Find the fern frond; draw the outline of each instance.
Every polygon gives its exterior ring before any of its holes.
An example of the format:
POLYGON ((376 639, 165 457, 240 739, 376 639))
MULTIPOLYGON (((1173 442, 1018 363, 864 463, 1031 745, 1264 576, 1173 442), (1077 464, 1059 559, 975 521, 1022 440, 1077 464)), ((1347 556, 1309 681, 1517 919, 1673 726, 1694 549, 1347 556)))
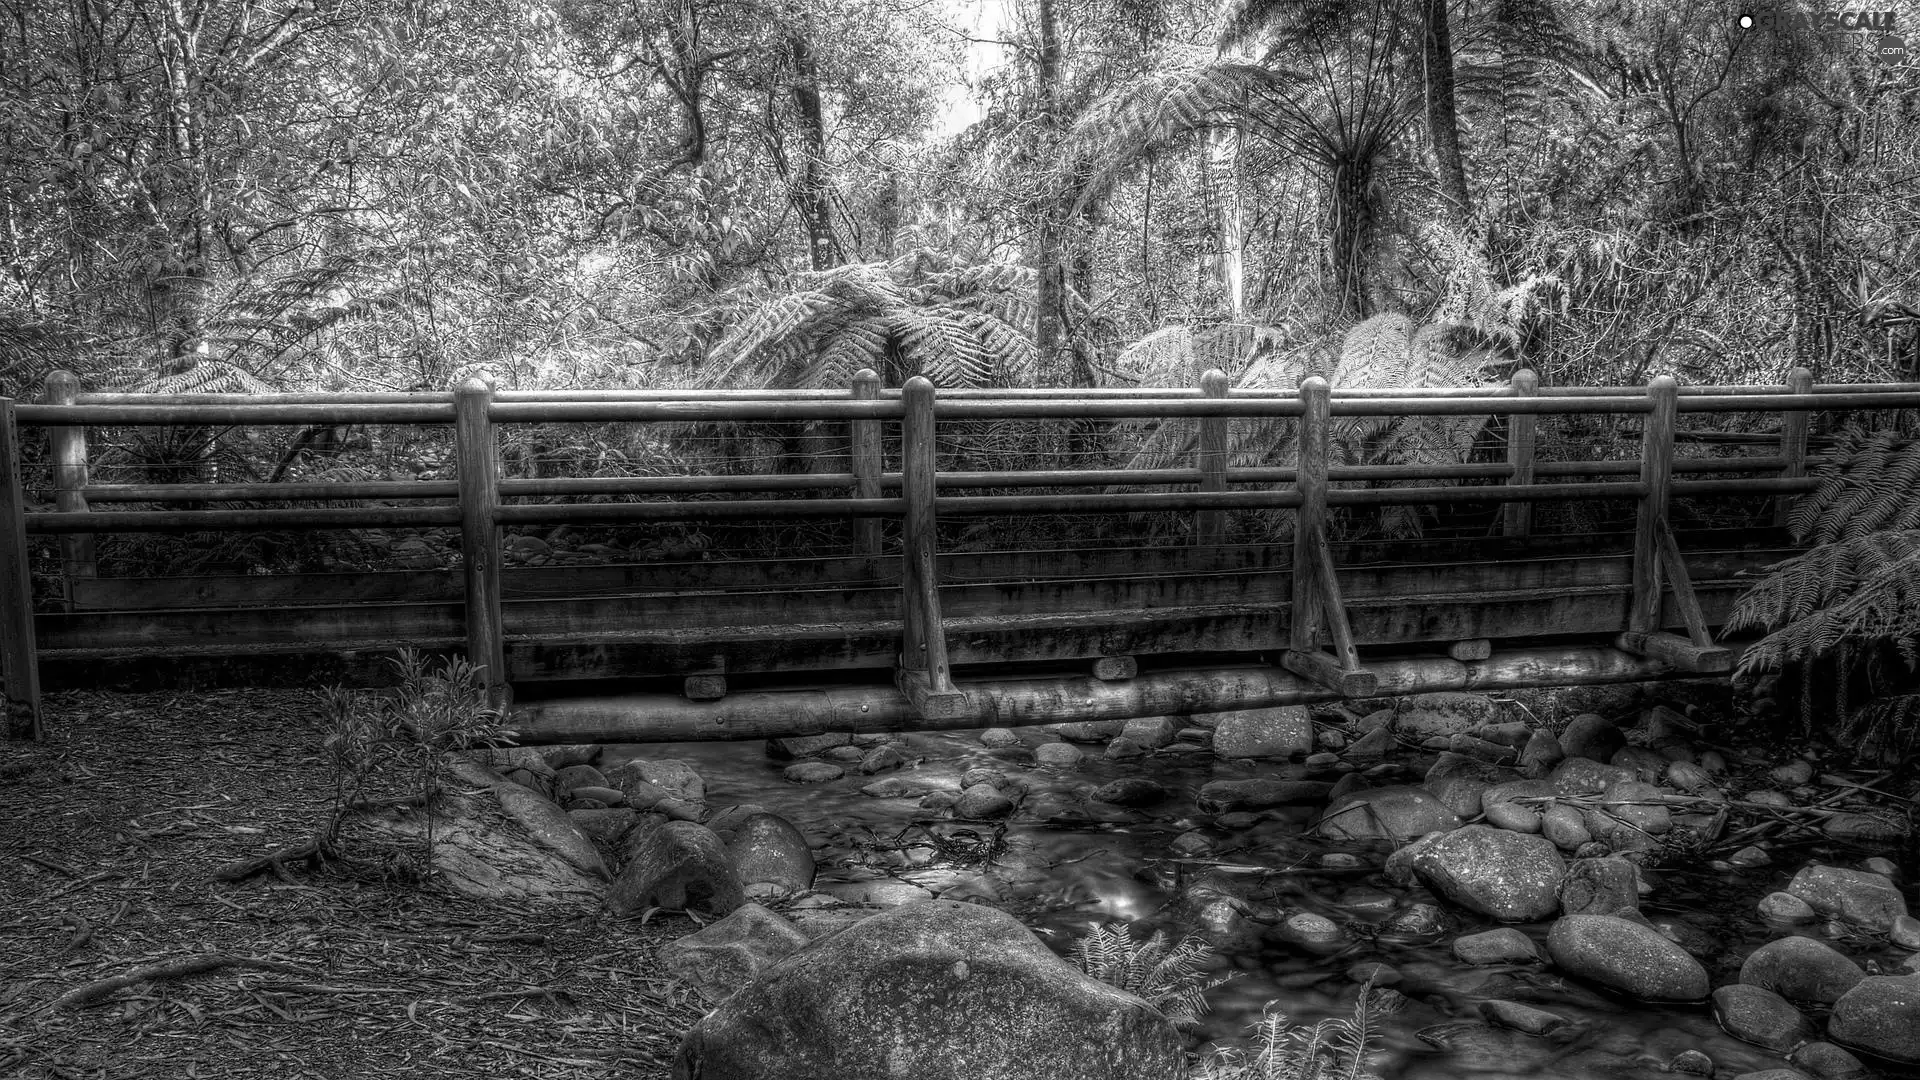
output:
POLYGON ((1839 434, 1832 456, 1816 471, 1817 488, 1796 501, 1788 522, 1796 538, 1820 543, 1862 536, 1877 530, 1920 530, 1920 500, 1914 497, 1920 489, 1920 439, 1894 431, 1865 431, 1852 428, 1839 434))
POLYGON ((1840 734, 1847 742, 1887 761, 1908 760, 1920 746, 1920 693, 1904 693, 1873 699, 1850 713, 1840 734))
POLYGON ((272 393, 272 387, 248 372, 222 360, 207 358, 200 360, 187 370, 174 374, 152 377, 130 388, 130 392, 171 395, 197 393, 255 394, 272 393))
POLYGON ((1824 653, 1843 641, 1883 641, 1902 643, 1920 636, 1920 531, 1878 533, 1827 544, 1771 568, 1765 577, 1738 600, 1727 622, 1728 633, 1760 628, 1771 631, 1743 654, 1741 663, 1744 670, 1768 670, 1788 661, 1824 653))

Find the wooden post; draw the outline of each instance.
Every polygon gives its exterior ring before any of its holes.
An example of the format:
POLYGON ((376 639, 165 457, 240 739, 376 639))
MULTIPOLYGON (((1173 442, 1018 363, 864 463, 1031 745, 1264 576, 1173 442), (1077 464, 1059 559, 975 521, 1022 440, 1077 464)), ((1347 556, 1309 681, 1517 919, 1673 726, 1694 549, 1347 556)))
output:
POLYGON ((25 493, 16 430, 15 402, 0 397, 0 696, 8 738, 43 739, 30 569, 25 529, 25 493))
POLYGON ((485 681, 492 696, 503 698, 507 687, 501 609, 501 552, 496 519, 499 483, 499 466, 493 429, 489 413, 494 389, 487 381, 476 377, 465 380, 455 391, 455 425, 459 500, 461 513, 468 662, 485 668, 485 681))
POLYGON ((1319 538, 1324 536, 1328 482, 1330 384, 1316 375, 1303 381, 1298 389, 1304 408, 1299 427, 1295 487, 1301 498, 1293 540, 1292 578, 1292 608, 1290 649, 1300 652, 1317 651, 1323 616, 1316 587, 1315 546, 1319 538))
MULTIPOLYGON (((1226 475, 1229 462, 1228 417, 1200 417, 1195 464, 1200 473, 1199 492, 1223 492, 1227 490, 1226 475)), ((1196 545, 1217 546, 1225 541, 1225 511, 1217 509, 1195 511, 1194 537, 1196 545)), ((1223 399, 1229 394, 1229 383, 1226 374, 1218 369, 1210 369, 1202 375, 1199 385, 1204 397, 1223 399)))
POLYGON ((929 719, 958 715, 970 706, 951 681, 941 615, 936 557, 935 387, 929 380, 916 375, 903 386, 902 479, 906 507, 902 533, 903 647, 897 678, 900 688, 920 714, 929 719))
MULTIPOLYGON (((58 426, 48 428, 52 461, 56 508, 61 512, 86 512, 89 506, 84 494, 89 478, 86 428, 78 426, 58 426)), ((75 580, 97 578, 94 536, 82 533, 64 533, 60 540, 63 562, 63 588, 67 608, 71 610, 75 580)), ((79 378, 71 371, 57 370, 47 376, 44 401, 53 405, 74 405, 79 392, 79 378)))
POLYGON ((1655 377, 1646 388, 1653 408, 1646 416, 1643 438, 1640 480, 1647 490, 1639 503, 1636 525, 1629 632, 1646 634, 1657 633, 1661 627, 1662 587, 1660 537, 1666 526, 1670 498, 1678 383, 1672 376, 1655 377))
MULTIPOLYGON (((856 419, 850 422, 850 469, 855 478, 852 493, 855 498, 877 498, 881 496, 880 476, 883 468, 881 430, 881 421, 856 419)), ((856 519, 857 549, 871 558, 880 555, 882 540, 881 523, 878 518, 865 517, 856 519)), ((852 378, 852 397, 858 400, 878 399, 881 387, 880 375, 871 369, 862 369, 852 378)))
MULTIPOLYGON (((1805 476, 1808 438, 1811 411, 1791 411, 1783 414, 1780 453, 1785 462, 1781 474, 1783 478, 1801 478, 1805 476)), ((1813 385, 1812 373, 1806 367, 1795 367, 1789 373, 1787 383, 1789 393, 1798 395, 1809 394, 1813 385)), ((1786 527, 1796 497, 1789 494, 1781 494, 1775 498, 1774 521, 1776 526, 1786 527)))
MULTIPOLYGON (((1508 463, 1512 470, 1508 485, 1527 486, 1533 484, 1536 445, 1537 415, 1529 413, 1509 415, 1508 420, 1508 463)), ((1525 501, 1508 501, 1503 507, 1505 534, 1511 536, 1530 536, 1533 504, 1525 501)), ((1513 373, 1510 382, 1515 398, 1529 398, 1537 395, 1538 377, 1532 370, 1523 368, 1513 373)))

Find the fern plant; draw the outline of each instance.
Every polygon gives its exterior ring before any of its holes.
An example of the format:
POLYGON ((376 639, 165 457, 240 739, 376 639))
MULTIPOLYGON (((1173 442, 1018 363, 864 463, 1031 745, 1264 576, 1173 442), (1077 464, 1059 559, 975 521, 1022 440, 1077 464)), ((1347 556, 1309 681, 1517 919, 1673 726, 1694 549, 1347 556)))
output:
POLYGON ((1205 992, 1228 981, 1233 975, 1209 978, 1202 974, 1202 966, 1213 951, 1203 939, 1189 935, 1176 940, 1162 931, 1155 931, 1144 943, 1135 941, 1126 923, 1114 922, 1100 926, 1074 943, 1070 958, 1091 977, 1137 995, 1162 1012, 1170 1022, 1180 1026, 1194 1025, 1206 1009, 1205 992))
POLYGON ((1890 759, 1911 755, 1920 737, 1920 549, 1920 438, 1902 431, 1849 428, 1838 437, 1834 454, 1816 471, 1817 489, 1800 498, 1788 521, 1795 538, 1818 546, 1775 566, 1740 598, 1727 622, 1726 634, 1760 630, 1766 634, 1742 653, 1739 672, 1750 676, 1798 664, 1804 680, 1821 664, 1834 681, 1843 742, 1890 759), (1866 689, 1866 700, 1848 708, 1848 695, 1854 686, 1866 689))
POLYGON ((1190 1080, 1380 1080, 1380 1075, 1369 1067, 1382 1021, 1397 1009, 1402 999, 1395 992, 1376 990, 1370 982, 1361 987, 1351 1017, 1332 1017, 1310 1025, 1294 1023, 1271 1004, 1254 1030, 1255 1046, 1251 1051, 1239 1048, 1218 1048, 1190 1074, 1190 1080))

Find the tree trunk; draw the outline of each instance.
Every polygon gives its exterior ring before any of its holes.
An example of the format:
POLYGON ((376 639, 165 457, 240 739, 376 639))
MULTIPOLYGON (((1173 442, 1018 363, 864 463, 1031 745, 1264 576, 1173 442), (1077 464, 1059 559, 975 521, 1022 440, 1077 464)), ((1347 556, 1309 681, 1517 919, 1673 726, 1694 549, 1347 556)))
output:
MULTIPOLYGON (((1034 330, 1041 383, 1074 382, 1072 370, 1075 366, 1067 350, 1065 317, 1066 297, 1066 270, 1064 259, 1067 228, 1065 217, 1069 210, 1059 192, 1043 192, 1036 210, 1034 260, 1037 276, 1034 330)), ((1043 145, 1039 166, 1050 165, 1060 141, 1065 119, 1060 115, 1061 47, 1053 0, 1037 0, 1036 16, 1039 45, 1037 58, 1038 106, 1043 145)))
POLYGON ((1363 319, 1371 314, 1371 300, 1367 291, 1366 261, 1371 244, 1372 210, 1369 191, 1374 165, 1369 156, 1336 161, 1332 172, 1328 196, 1330 258, 1337 292, 1336 312, 1355 319, 1363 319))
POLYGON ((1451 45, 1446 0, 1422 0, 1426 102, 1429 129, 1442 191, 1451 206, 1456 227, 1465 229, 1472 218, 1472 207, 1460 149, 1454 79, 1454 59, 1451 45))
POLYGON ((801 30, 796 29, 789 32, 788 41, 794 69, 791 87, 791 95, 801 136, 801 153, 793 184, 793 198, 807 228, 812 270, 823 271, 841 265, 845 259, 832 230, 831 211, 825 178, 825 139, 824 120, 816 66, 810 41, 801 30))

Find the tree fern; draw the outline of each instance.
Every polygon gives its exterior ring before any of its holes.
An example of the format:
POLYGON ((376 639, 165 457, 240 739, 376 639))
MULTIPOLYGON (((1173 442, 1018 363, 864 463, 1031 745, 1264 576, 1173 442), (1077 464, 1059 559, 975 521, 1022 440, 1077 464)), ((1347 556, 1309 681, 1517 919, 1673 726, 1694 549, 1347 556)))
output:
POLYGON ((1137 995, 1161 1011, 1172 1022, 1179 1025, 1195 1024, 1206 1007, 1205 992, 1226 982, 1232 975, 1208 979, 1200 971, 1213 950, 1204 940, 1190 935, 1177 940, 1158 930, 1144 943, 1136 943, 1126 923, 1114 922, 1098 927, 1074 943, 1070 957, 1089 976, 1137 995))

